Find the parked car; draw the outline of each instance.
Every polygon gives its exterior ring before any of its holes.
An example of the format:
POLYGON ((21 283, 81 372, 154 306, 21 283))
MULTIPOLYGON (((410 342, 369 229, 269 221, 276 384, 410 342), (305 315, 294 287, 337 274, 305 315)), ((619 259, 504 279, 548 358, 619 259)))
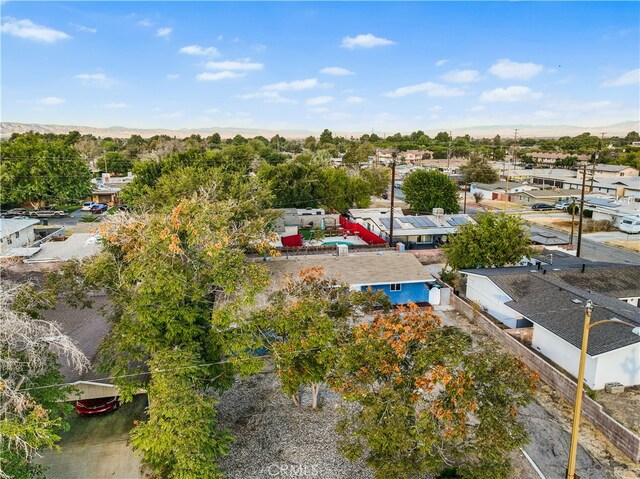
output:
POLYGON ((91 214, 101 214, 107 211, 108 209, 108 205, 99 203, 95 203, 90 209, 91 214))
POLYGON ((127 212, 131 211, 131 208, 126 204, 121 204, 123 205, 119 205, 118 208, 119 211, 123 211, 127 212))
POLYGON ((20 216, 28 216, 30 212, 30 211, 24 208, 15 208, 8 210, 9 211, 2 212, 2 217, 11 218, 17 217, 20 216))
POLYGON ((560 210, 566 210, 572 203, 573 202, 564 201, 563 202, 559 202, 555 204, 555 209, 560 210))
POLYGON ((543 203, 535 203, 537 204, 533 204, 531 208, 534 210, 553 210, 554 208, 554 206, 549 204, 543 203))
POLYGON ((115 397, 98 398, 75 401, 75 410, 78 415, 87 416, 109 412, 117 410, 120 406, 119 399, 116 395, 115 397))
POLYGON ((96 205, 94 204, 97 204, 92 201, 87 201, 82 204, 81 210, 84 211, 90 211, 92 206, 96 205))
POLYGON ((36 217, 40 218, 41 217, 45 218, 49 217, 53 217, 58 218, 69 214, 62 210, 55 210, 51 208, 44 208, 39 210, 33 211, 29 213, 30 216, 35 218, 36 217))

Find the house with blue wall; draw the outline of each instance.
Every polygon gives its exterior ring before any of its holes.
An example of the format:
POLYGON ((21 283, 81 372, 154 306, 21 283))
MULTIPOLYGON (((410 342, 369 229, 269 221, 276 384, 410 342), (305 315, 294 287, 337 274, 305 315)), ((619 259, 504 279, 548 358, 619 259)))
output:
POLYGON ((266 264, 271 273, 272 281, 275 285, 287 274, 297 275, 300 270, 312 267, 323 266, 326 275, 350 286, 353 290, 364 291, 368 288, 385 292, 395 306, 405 304, 410 302, 419 303, 441 304, 441 290, 435 279, 412 253, 407 252, 385 251, 330 255, 313 255, 285 258, 281 257, 270 260, 266 264))

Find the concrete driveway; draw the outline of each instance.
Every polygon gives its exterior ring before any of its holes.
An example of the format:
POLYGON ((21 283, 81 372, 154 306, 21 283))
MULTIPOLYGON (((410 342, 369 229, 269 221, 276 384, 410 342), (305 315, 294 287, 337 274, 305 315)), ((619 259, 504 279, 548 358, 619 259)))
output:
POLYGON ((133 426, 134 420, 144 419, 145 415, 144 410, 147 404, 146 395, 139 395, 130 403, 124 405, 115 412, 93 417, 79 417, 74 412, 69 421, 71 425, 70 430, 62 434, 62 439, 59 444, 61 451, 45 451, 37 462, 46 466, 46 478, 51 479, 141 479, 145 477, 140 471, 141 461, 128 444, 129 432, 133 426))

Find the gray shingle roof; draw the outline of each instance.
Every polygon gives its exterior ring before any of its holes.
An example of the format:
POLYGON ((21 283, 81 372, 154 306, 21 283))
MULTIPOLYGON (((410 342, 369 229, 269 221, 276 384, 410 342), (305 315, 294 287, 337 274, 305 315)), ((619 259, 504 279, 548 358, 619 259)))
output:
MULTIPOLYGON (((539 271, 532 272, 531 266, 522 268, 502 268, 471 270, 466 272, 487 276, 512 299, 506 305, 578 348, 582 346, 582 339, 585 305, 587 300, 592 300, 594 304, 592 322, 615 318, 640 326, 640 309, 613 297, 576 286, 563 281, 562 274, 570 281, 575 281, 575 275, 583 274, 573 268, 558 272, 547 267, 547 275, 539 271)), ((589 336, 588 355, 595 356, 640 342, 640 336, 631 332, 630 326, 617 323, 606 323, 592 329, 589 336)), ((616 274, 631 278, 635 273, 620 273, 629 267, 619 265, 614 268, 609 267, 593 268, 605 275, 616 274)), ((640 296, 640 284, 636 285, 635 292, 640 296)), ((597 277, 597 272, 593 272, 593 278, 597 277)))

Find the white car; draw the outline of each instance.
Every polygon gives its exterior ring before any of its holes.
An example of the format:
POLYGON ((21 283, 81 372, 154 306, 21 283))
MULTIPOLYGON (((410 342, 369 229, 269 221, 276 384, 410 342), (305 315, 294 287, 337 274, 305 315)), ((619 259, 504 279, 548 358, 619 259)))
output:
POLYGON ((91 209, 96 203, 92 202, 93 201, 83 202, 81 209, 83 211, 90 211, 91 209))

